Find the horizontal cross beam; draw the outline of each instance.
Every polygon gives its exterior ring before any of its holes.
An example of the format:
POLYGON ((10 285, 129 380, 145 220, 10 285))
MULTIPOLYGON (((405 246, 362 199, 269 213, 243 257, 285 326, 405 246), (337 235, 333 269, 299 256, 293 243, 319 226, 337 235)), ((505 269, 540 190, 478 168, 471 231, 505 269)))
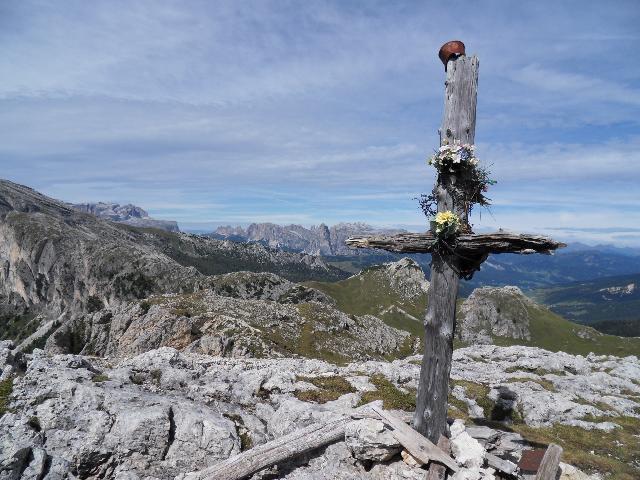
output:
MULTIPOLYGON (((487 234, 465 234, 457 236, 455 244, 452 248, 453 253, 465 257, 485 257, 489 254, 511 253, 524 254, 540 253, 545 254, 550 254, 555 250, 567 245, 543 236, 511 233, 501 231, 487 234)), ((392 236, 349 237, 345 243, 352 248, 374 248, 401 253, 432 253, 438 241, 431 232, 418 234, 414 233, 399 234, 392 236)))

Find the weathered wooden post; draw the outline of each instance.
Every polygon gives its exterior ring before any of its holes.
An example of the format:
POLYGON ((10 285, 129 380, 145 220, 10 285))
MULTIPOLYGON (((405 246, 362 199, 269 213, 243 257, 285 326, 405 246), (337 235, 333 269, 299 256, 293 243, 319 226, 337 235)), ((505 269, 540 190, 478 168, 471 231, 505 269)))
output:
MULTIPOLYGON (((414 428, 436 444, 446 425, 448 387, 453 347, 453 339, 455 327, 456 303, 459 284, 459 263, 454 253, 446 254, 435 252, 432 254, 431 277, 431 284, 425 320, 425 350, 421 370, 415 413, 413 421, 414 428)), ((474 145, 476 118, 476 107, 479 63, 477 58, 454 54, 443 59, 446 64, 445 96, 443 120, 440 131, 440 145, 461 144, 474 145)), ((437 212, 454 211, 466 225, 468 219, 468 213, 464 204, 456 204, 450 192, 458 179, 455 173, 439 174, 434 190, 437 200, 437 212)))
MULTIPOLYGON (((456 302, 460 276, 470 278, 490 253, 549 253, 566 245, 541 236, 516 234, 502 231, 488 234, 473 234, 468 227, 468 213, 474 203, 482 204, 477 193, 469 190, 478 186, 469 175, 478 174, 479 170, 472 168, 456 168, 450 166, 438 169, 438 177, 433 193, 437 203, 437 212, 454 212, 463 227, 453 241, 445 240, 431 231, 421 234, 402 234, 393 236, 353 237, 346 241, 347 245, 357 248, 380 248, 395 252, 432 253, 431 282, 425 319, 425 350, 421 369, 413 427, 434 443, 446 432, 447 401, 455 328, 456 302)), ((471 150, 475 138, 476 108, 479 63, 477 58, 465 56, 462 42, 455 41, 444 44, 439 53, 446 70, 444 114, 440 134, 440 145, 463 146, 471 150)), ((483 187, 492 182, 485 179, 483 187)))

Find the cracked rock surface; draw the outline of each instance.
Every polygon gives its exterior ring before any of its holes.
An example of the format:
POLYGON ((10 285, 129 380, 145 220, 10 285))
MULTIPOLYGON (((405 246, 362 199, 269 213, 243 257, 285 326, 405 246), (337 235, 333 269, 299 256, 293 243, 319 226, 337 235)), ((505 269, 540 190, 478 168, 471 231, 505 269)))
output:
MULTIPOLYGON (((12 369, 13 390, 9 399, 9 411, 0 418, 0 479, 55 478, 87 478, 158 479, 183 478, 247 449, 312 424, 355 412, 364 394, 373 390, 371 377, 382 374, 399 393, 415 387, 419 372, 415 357, 391 362, 379 361, 356 362, 341 367, 315 359, 244 359, 215 357, 185 352, 165 347, 123 360, 73 355, 48 355, 39 349, 19 360, 5 353, 0 364, 3 373, 12 369), (324 392, 314 378, 344 379, 351 390, 341 391, 319 403, 306 399, 300 392, 324 392)), ((452 372, 454 380, 484 382, 490 398, 502 386, 509 385, 510 399, 529 425, 575 422, 587 412, 601 412, 613 425, 621 415, 637 416, 639 386, 632 381, 640 371, 640 363, 636 357, 579 357, 532 348, 480 346, 456 350, 452 372), (539 382, 558 387, 556 391, 544 389, 539 382), (588 405, 588 399, 598 398, 599 404, 588 405), (511 380, 524 376, 532 381, 511 380)), ((379 420, 356 420, 348 426, 346 439, 290 463, 256 474, 255 478, 315 479, 422 479, 427 471, 403 462, 396 442, 379 420)), ((456 478, 494 478, 494 471, 488 463, 488 453, 516 462, 523 449, 532 448, 519 434, 457 421, 451 427, 453 454, 462 469, 456 478)), ((584 478, 567 466, 567 478, 584 478)), ((462 389, 469 394, 469 382, 462 389)), ((11 352, 11 344, 2 345, 11 352)))

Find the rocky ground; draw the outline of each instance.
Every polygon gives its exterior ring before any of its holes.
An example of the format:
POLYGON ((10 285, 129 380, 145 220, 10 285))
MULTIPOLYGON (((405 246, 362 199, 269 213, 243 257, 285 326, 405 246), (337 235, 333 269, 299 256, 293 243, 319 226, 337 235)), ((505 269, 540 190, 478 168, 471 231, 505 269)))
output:
MULTIPOLYGON (((18 354, 7 341, 0 345, 1 390, 0 407, 6 412, 0 419, 0 479, 114 478, 125 479, 202 478, 195 473, 241 451, 314 423, 351 413, 371 402, 381 402, 386 409, 412 411, 419 368, 417 356, 402 360, 355 362, 341 367, 315 359, 236 359, 181 352, 167 346, 124 360, 73 355, 49 355, 38 349, 31 354, 18 354)), ((636 357, 575 356, 524 347, 499 347, 487 345, 460 349, 455 352, 450 415, 458 419, 451 427, 453 454, 462 468, 455 479, 493 479, 499 476, 492 466, 496 456, 515 464, 523 450, 551 440, 565 447, 565 460, 593 474, 609 474, 618 479, 631 479, 640 476, 640 362, 636 357)), ((401 448, 378 420, 355 420, 348 426, 345 440, 290 463, 255 475, 254 479, 424 479, 426 470, 402 461, 401 448)), ((564 479, 588 479, 586 475, 564 464, 564 479)))

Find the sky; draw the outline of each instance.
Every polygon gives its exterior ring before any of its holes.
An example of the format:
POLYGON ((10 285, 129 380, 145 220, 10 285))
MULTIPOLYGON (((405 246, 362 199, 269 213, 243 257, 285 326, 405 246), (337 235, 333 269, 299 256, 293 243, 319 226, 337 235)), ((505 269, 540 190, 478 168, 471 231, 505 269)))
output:
POLYGON ((436 52, 445 41, 459 38, 480 61, 476 139, 477 155, 498 182, 489 193, 493 205, 472 218, 475 230, 505 229, 548 234, 566 240, 640 247, 640 1, 476 1, 472 2, 304 1, 52 1, 2 0, 0 12, 0 176, 69 202, 108 201, 139 204, 157 218, 177 220, 183 229, 211 230, 217 225, 262 222, 310 224, 361 221, 380 226, 401 226, 418 231, 428 226, 414 198, 431 190, 435 176, 425 159, 438 147, 438 129, 442 116, 445 73, 436 52))

